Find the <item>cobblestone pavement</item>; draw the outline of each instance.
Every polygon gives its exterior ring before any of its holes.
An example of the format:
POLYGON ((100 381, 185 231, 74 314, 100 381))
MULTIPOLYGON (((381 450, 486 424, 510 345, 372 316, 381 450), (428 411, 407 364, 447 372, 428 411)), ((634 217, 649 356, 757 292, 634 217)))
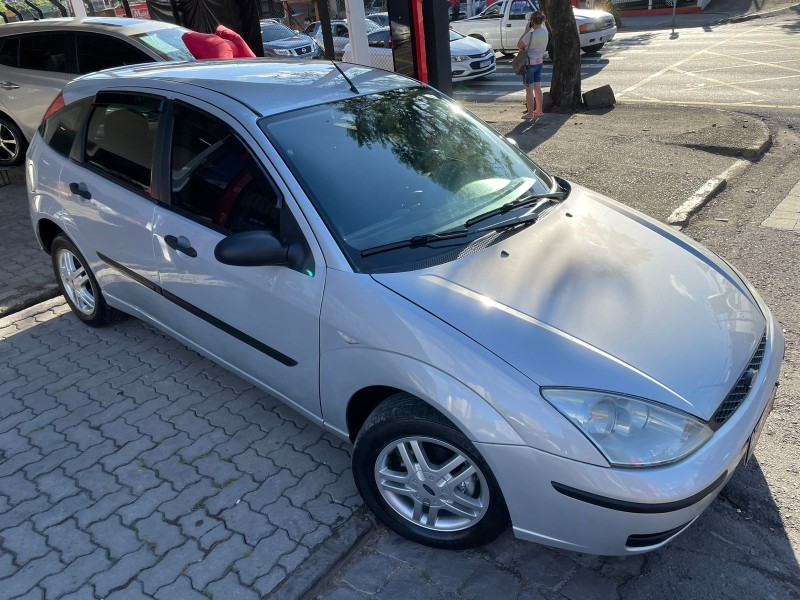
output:
MULTIPOLYGON (((482 548, 461 552, 437 550, 414 544, 381 527, 374 540, 363 548, 315 598, 319 600, 404 600, 408 599, 447 600, 627 600, 678 599, 682 600, 747 599, 787 600, 800 597, 800 570, 791 546, 780 533, 780 527, 753 523, 751 514, 736 507, 731 497, 719 497, 690 529, 661 550, 649 554, 626 557, 601 557, 556 550, 516 540, 508 530, 496 541, 482 548)), ((750 467, 748 475, 731 481, 727 488, 741 489, 747 479, 758 475, 758 467, 750 467)))
POLYGON ((54 278, 49 256, 40 249, 31 225, 24 181, 24 173, 19 169, 10 169, 9 173, 12 184, 0 187, 0 207, 2 214, 0 221, 0 275, 0 317, 22 309, 35 303, 55 296, 59 293, 54 278))
POLYGON ((132 318, 106 329, 91 329, 74 318, 60 299, 53 299, 0 321, 0 599, 71 598, 243 599, 263 597, 289 576, 361 504, 349 469, 350 459, 346 445, 275 400, 178 343, 132 318))

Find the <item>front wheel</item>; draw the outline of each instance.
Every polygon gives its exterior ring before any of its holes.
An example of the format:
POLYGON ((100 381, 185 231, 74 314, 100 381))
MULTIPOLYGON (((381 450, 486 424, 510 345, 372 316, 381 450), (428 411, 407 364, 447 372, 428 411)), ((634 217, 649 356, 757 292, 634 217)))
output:
POLYGON ((380 405, 369 418, 356 439, 353 456, 353 473, 356 484, 366 503, 381 521, 401 535, 414 541, 437 548, 462 549, 482 545, 496 538, 508 523, 508 512, 500 489, 487 464, 472 443, 443 416, 427 404, 407 394, 397 394, 380 405))
POLYGON ((596 53, 600 51, 604 45, 604 43, 599 43, 601 44, 596 44, 581 48, 584 53, 589 54, 596 53))

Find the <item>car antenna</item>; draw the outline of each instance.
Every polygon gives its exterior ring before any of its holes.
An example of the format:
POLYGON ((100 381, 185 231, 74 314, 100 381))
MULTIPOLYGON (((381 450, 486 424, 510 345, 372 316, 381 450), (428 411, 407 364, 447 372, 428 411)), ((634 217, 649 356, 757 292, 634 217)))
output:
POLYGON ((348 83, 352 92, 356 94, 360 94, 359 90, 358 90, 354 84, 347 76, 342 69, 341 69, 336 61, 331 61, 332 63, 348 83))

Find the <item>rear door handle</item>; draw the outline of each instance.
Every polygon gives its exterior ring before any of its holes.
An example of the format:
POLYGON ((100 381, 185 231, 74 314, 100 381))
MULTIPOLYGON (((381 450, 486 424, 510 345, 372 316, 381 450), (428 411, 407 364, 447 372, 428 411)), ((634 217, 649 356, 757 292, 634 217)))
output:
POLYGON ((77 195, 87 200, 91 199, 92 197, 91 193, 89 192, 88 188, 84 182, 77 183, 72 181, 69 185, 70 192, 75 195, 77 195))
POLYGON ((191 247, 191 242, 183 236, 177 237, 172 235, 164 236, 164 241, 169 247, 190 257, 196 257, 197 253, 195 249, 191 247))
POLYGON ((8 81, 4 81, 0 82, 0 88, 1 88, 5 90, 10 90, 17 89, 20 87, 18 84, 8 81))

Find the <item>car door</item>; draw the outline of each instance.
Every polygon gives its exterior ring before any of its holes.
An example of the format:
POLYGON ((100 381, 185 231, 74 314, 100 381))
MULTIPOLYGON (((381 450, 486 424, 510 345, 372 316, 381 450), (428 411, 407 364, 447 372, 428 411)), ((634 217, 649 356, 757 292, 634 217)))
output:
POLYGON ((61 32, 42 32, 25 34, 5 38, 0 52, 0 60, 2 76, 0 80, 0 103, 6 113, 12 115, 28 140, 32 138, 47 108, 59 92, 74 76, 71 72, 71 62, 73 58, 69 49, 70 34, 61 32))
POLYGON ((128 311, 157 319, 162 301, 152 290, 158 277, 153 248, 152 233, 156 195, 150 192, 154 189, 152 163, 159 160, 156 143, 164 102, 163 98, 148 94, 107 92, 97 94, 92 104, 78 144, 73 146, 71 159, 63 162, 59 185, 63 205, 81 239, 74 240, 92 268, 106 298, 128 311))
POLYGON ((509 49, 514 49, 520 37, 525 33, 526 22, 526 15, 537 10, 534 5, 530 0, 512 0, 502 29, 503 41, 503 47, 509 49))
POLYGON ((252 137, 228 115, 210 106, 175 100, 172 112, 171 156, 168 165, 168 204, 157 207, 154 236, 162 293, 176 305, 167 325, 203 352, 319 421, 319 320, 325 276, 321 253, 313 237, 302 232, 288 193, 252 137), (297 259, 289 266, 231 266, 215 259, 215 247, 229 235, 265 229, 293 248, 297 259))

